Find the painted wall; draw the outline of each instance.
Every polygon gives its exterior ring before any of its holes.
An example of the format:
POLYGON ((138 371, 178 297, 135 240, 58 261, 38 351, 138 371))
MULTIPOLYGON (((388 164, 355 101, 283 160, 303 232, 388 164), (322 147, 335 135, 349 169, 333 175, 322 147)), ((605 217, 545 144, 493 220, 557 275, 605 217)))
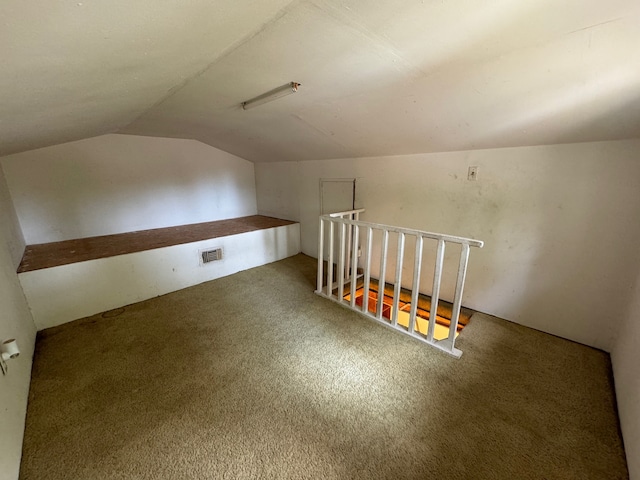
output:
POLYGON ((619 417, 624 439, 628 465, 631 480, 640 480, 640 429, 640 269, 633 296, 630 301, 627 314, 624 318, 611 355, 615 381, 619 417))
POLYGON ((299 224, 290 225, 157 249, 22 273, 19 277, 32 312, 34 320, 39 330, 140 301, 289 257, 300 252, 300 233, 299 224), (223 260, 200 266, 199 250, 216 248, 223 247, 223 260))
POLYGON ((385 157, 256 164, 258 210, 277 214, 281 211, 301 222, 301 246, 304 253, 316 256, 319 207, 319 179, 357 177, 356 206, 367 208, 363 220, 476 238, 485 241, 485 248, 472 250, 464 300, 466 306, 528 326, 609 351, 618 327, 618 319, 623 316, 638 267, 634 259, 640 227, 636 217, 640 207, 640 163, 637 157, 640 141, 636 140, 385 157), (468 166, 478 166, 477 182, 467 181, 468 166), (297 196, 299 204, 298 218, 289 206, 297 196))
MULTIPOLYGON (((299 163, 289 162, 277 162, 275 163, 263 164, 259 163, 255 164, 256 173, 255 177, 256 187, 256 194, 258 198, 258 214, 296 221, 300 221, 300 193, 298 189, 298 182, 300 178, 299 163)), ((319 196, 318 186, 315 190, 319 196)))
POLYGON ((6 376, 0 376, 0 480, 14 480, 18 478, 27 403, 36 330, 15 272, 24 248, 24 242, 6 184, 3 172, 0 167, 0 340, 16 337, 21 351, 20 356, 8 362, 9 370, 6 376))
POLYGON ((3 157, 1 162, 27 245, 33 244, 224 219, 256 214, 255 184, 253 163, 196 141, 112 134, 3 157))

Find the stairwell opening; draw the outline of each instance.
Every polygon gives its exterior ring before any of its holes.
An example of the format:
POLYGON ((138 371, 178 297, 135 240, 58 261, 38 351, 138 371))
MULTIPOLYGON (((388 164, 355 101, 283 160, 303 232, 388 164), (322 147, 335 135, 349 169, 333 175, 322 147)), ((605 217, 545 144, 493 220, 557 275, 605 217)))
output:
MULTIPOLYGON (((390 324, 393 312, 393 285, 385 284, 383 295, 379 295, 379 284, 377 280, 372 278, 370 284, 367 307, 368 312, 375 315, 377 311, 379 298, 382 297, 382 319, 390 324)), ((451 321, 452 304, 441 299, 439 299, 434 334, 434 340, 441 340, 447 338, 451 321)), ((414 331, 426 336, 428 329, 428 324, 431 313, 431 297, 419 293, 414 331)), ((397 320, 398 324, 408 330, 409 326, 412 291, 405 289, 401 289, 398 305, 398 311, 397 320)), ((455 336, 457 337, 469 322, 474 311, 463 307, 461 309, 455 336)), ((364 286, 359 281, 355 288, 355 302, 361 309, 364 303, 364 286)), ((346 301, 351 301, 351 293, 349 286, 345 286, 348 290, 342 298, 346 301)))

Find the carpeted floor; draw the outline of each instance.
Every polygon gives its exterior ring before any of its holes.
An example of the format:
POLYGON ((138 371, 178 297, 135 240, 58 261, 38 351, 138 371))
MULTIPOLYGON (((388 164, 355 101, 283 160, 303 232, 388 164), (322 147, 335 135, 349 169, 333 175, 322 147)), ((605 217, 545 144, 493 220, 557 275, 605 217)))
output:
POLYGON ((609 359, 605 353, 485 315, 476 314, 457 341, 464 354, 459 361, 314 295, 315 261, 300 254, 292 258, 130 306, 41 332, 38 338, 28 412, 21 476, 24 480, 90 479, 373 479, 625 479, 627 473, 615 409, 609 359))

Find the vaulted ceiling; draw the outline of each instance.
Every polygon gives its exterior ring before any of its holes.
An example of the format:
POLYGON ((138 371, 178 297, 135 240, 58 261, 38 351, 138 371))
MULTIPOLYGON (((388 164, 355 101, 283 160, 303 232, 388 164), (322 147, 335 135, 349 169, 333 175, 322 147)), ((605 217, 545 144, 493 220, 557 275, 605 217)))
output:
POLYGON ((169 0, 158 2, 147 0, 50 0, 43 2, 4 0, 0 5, 0 155, 22 151, 113 132, 196 139, 252 161, 304 160, 593 141, 640 137, 640 4, 637 0, 283 0, 169 0), (303 84, 297 93, 244 112, 241 102, 291 81, 303 84))

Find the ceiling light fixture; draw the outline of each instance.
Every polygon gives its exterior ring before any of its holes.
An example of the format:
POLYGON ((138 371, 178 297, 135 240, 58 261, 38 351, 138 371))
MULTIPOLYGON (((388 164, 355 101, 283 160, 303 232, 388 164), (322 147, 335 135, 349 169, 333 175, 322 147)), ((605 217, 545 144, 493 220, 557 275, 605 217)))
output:
POLYGON ((242 108, 246 110, 297 92, 297 90, 300 84, 295 82, 290 82, 249 100, 242 102, 242 108))

